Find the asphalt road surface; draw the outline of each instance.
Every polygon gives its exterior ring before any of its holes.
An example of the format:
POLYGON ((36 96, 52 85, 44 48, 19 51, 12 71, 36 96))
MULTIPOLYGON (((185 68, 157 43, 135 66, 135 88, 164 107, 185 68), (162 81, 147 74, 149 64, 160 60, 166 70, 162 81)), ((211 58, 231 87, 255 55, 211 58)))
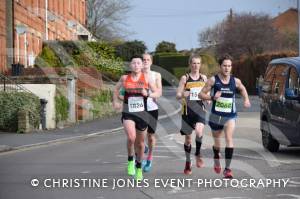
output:
MULTIPOLYGON (((193 174, 188 176, 183 174, 185 157, 183 149, 183 138, 179 135, 180 119, 179 114, 160 120, 157 133, 158 142, 154 152, 154 158, 153 169, 148 173, 144 173, 145 178, 142 182, 138 183, 126 175, 127 154, 126 149, 126 136, 122 131, 88 138, 83 140, 66 143, 54 144, 21 150, 8 152, 0 154, 0 199, 30 199, 35 198, 54 199, 80 199, 84 198, 91 199, 113 199, 122 198, 126 199, 141 198, 210 198, 219 199, 224 198, 228 199, 261 198, 300 198, 300 148, 281 147, 278 153, 268 153, 261 147, 261 135, 259 129, 259 113, 255 111, 258 107, 252 107, 253 111, 240 113, 235 134, 235 151, 232 166, 234 174, 234 179, 229 181, 223 179, 221 174, 214 174, 212 167, 213 162, 211 146, 212 140, 209 128, 205 127, 202 153, 204 157, 205 167, 200 169, 193 166, 193 174)), ((166 112, 173 112, 176 108, 173 103, 168 103, 169 97, 173 91, 165 92, 165 96, 162 100, 163 106, 166 112)), ((258 98, 252 98, 254 106, 258 106, 258 98)))

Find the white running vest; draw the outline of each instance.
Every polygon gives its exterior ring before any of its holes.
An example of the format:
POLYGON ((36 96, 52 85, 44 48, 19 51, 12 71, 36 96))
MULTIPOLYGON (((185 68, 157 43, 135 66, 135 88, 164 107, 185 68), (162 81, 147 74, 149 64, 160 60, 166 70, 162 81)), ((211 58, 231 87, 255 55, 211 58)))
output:
MULTIPOLYGON (((147 111, 151 111, 156 110, 158 109, 158 105, 153 98, 148 97, 147 100, 147 111)), ((156 83, 156 72, 152 71, 150 71, 150 73, 149 77, 151 78, 150 80, 156 83)), ((151 94, 151 89, 150 92, 151 94)))

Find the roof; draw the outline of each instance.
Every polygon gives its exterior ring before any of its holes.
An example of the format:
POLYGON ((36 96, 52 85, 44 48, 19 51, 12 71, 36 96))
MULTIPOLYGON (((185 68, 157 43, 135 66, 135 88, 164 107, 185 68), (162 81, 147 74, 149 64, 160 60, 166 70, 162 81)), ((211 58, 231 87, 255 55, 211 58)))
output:
POLYGON ((300 74, 300 57, 288 57, 286 58, 282 58, 274 59, 268 64, 287 64, 295 67, 299 74, 300 74))
POLYGON ((291 8, 280 14, 272 20, 272 25, 281 32, 287 32, 285 31, 297 33, 298 31, 298 13, 297 9, 293 8, 291 8))

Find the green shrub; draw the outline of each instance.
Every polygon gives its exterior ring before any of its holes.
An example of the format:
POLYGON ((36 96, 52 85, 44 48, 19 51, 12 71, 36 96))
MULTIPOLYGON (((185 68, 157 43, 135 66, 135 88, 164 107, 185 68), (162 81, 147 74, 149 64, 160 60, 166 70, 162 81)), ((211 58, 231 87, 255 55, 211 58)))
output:
POLYGON ((156 53, 171 52, 177 52, 176 48, 176 44, 171 42, 165 41, 161 41, 163 42, 158 43, 155 50, 156 53))
POLYGON ((99 56, 102 58, 107 59, 115 59, 115 48, 109 44, 104 42, 87 42, 88 46, 99 56))
POLYGON ((177 68, 173 68, 173 73, 177 79, 180 79, 181 77, 182 76, 188 72, 188 68, 186 67, 175 67, 177 68))
POLYGON ((176 68, 184 66, 188 67, 188 62, 189 56, 183 55, 176 53, 160 53, 153 56, 153 63, 156 65, 160 66, 165 69, 171 73, 173 73, 173 68, 176 68))
POLYGON ((56 96, 55 97, 55 104, 56 118, 56 122, 63 121, 67 120, 68 117, 69 103, 66 97, 62 95, 58 95, 56 96))
POLYGON ((17 131, 18 125, 18 112, 21 110, 25 110, 29 112, 29 121, 32 126, 37 127, 39 126, 40 120, 40 102, 38 97, 30 93, 16 92, 6 92, 0 91, 0 110, 1 108, 0 117, 0 130, 15 131, 17 131))
POLYGON ((41 52, 37 57, 35 60, 35 65, 42 67, 61 67, 62 65, 61 61, 60 60, 56 55, 54 51, 49 47, 48 46, 44 46, 41 52))
POLYGON ((147 48, 143 41, 133 40, 135 41, 129 41, 119 44, 118 44, 115 46, 116 50, 116 56, 121 58, 124 61, 130 61, 131 57, 134 55, 140 55, 144 53, 147 49, 147 48))
POLYGON ((47 66, 53 67, 54 66, 58 66, 62 67, 71 66, 75 67, 80 66, 95 67, 106 76, 113 79, 118 79, 124 71, 124 65, 120 58, 115 58, 115 51, 114 47, 107 43, 103 42, 97 42, 75 41, 58 41, 54 42, 50 42, 44 43, 44 47, 41 54, 36 58, 35 64, 42 67, 47 66))
POLYGON ((113 114, 116 113, 112 107, 112 105, 111 103, 113 94, 111 90, 102 90, 93 94, 93 95, 91 98, 92 103, 93 105, 93 109, 91 110, 94 118, 100 118, 104 116, 108 116, 113 114))

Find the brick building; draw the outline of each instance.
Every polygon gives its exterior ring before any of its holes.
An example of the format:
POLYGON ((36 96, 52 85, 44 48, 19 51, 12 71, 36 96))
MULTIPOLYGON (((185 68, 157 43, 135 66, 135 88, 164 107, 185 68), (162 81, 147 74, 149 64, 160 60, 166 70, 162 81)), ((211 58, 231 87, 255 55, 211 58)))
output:
POLYGON ((43 41, 50 40, 73 40, 84 39, 89 40, 91 39, 91 35, 85 27, 86 21, 86 0, 0 0, 0 73, 10 68, 12 63, 20 63, 27 67, 33 65, 35 58, 41 50, 43 41))

